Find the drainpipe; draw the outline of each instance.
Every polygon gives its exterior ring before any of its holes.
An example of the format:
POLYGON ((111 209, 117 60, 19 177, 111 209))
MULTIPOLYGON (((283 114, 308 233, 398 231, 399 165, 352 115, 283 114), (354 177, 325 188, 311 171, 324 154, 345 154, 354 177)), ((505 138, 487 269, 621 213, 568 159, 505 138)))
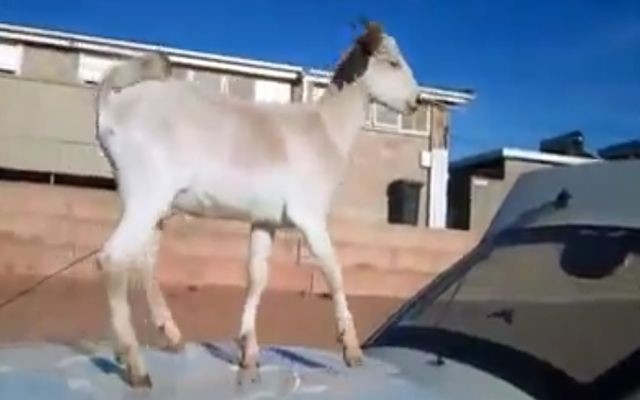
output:
POLYGON ((447 121, 448 116, 446 107, 440 104, 435 103, 431 105, 430 126, 430 142, 431 160, 429 172, 428 207, 428 218, 427 225, 431 228, 446 228, 447 212, 447 195, 448 173, 448 150, 445 138, 448 124, 447 121))
POLYGON ((304 69, 301 73, 301 77, 300 81, 302 86, 301 91, 301 101, 306 104, 309 100, 308 80, 308 76, 305 70, 304 69))

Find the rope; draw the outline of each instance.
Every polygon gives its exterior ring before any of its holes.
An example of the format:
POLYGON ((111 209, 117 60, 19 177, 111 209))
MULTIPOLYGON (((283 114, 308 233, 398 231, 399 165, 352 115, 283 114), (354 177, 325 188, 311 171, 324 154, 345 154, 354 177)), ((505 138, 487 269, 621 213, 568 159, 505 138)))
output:
POLYGON ((97 254, 100 249, 95 249, 91 251, 67 264, 42 278, 32 285, 22 290, 8 299, 0 303, 0 311, 5 308, 17 301, 23 297, 34 292, 38 288, 48 281, 61 274, 69 270, 77 265, 83 261, 97 254))

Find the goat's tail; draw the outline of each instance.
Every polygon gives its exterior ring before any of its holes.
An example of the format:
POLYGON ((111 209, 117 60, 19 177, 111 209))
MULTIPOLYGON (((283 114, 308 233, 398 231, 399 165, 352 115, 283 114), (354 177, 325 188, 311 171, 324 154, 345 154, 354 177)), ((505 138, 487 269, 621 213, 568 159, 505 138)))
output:
POLYGON ((165 55, 157 52, 153 52, 121 63, 110 68, 99 83, 97 91, 97 97, 98 107, 102 106, 106 104, 111 94, 125 88, 147 80, 163 80, 168 78, 171 74, 171 66, 169 58, 165 55))

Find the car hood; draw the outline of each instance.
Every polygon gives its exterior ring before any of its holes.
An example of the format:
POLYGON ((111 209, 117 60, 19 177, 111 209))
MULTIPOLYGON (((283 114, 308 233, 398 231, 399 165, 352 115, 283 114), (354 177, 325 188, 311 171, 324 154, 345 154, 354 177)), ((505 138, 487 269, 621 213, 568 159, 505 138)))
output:
MULTIPOLYGON (((212 399, 264 399, 285 397, 295 399, 386 399, 394 397, 405 399, 446 399, 436 392, 405 379, 397 368, 373 358, 366 358, 364 366, 359 368, 347 368, 338 354, 314 349, 295 347, 266 347, 262 350, 259 380, 254 383, 238 384, 235 359, 237 352, 233 344, 188 344, 182 353, 173 354, 150 348, 143 349, 143 357, 147 363, 153 383, 149 398, 212 399)), ((140 389, 130 389, 120 379, 118 366, 114 363, 112 354, 108 345, 72 345, 41 343, 23 343, 0 347, 0 398, 65 400, 130 398, 144 392, 140 389)))

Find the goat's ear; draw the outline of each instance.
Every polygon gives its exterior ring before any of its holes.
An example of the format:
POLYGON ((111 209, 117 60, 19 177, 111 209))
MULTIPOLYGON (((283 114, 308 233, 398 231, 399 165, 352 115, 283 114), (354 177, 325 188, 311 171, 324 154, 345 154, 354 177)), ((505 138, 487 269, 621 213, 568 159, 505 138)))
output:
POLYGON ((365 30, 364 34, 359 37, 358 43, 366 53, 370 55, 376 52, 380 46, 383 40, 383 30, 381 25, 377 23, 368 21, 364 22, 363 20, 363 24, 365 25, 365 30))

